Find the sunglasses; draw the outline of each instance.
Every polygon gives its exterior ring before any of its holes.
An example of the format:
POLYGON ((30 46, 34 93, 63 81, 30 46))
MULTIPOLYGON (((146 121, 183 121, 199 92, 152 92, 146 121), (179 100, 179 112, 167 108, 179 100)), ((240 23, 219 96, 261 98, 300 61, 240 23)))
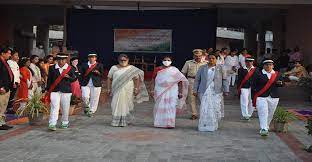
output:
POLYGON ((126 62, 128 60, 118 60, 121 62, 126 62))

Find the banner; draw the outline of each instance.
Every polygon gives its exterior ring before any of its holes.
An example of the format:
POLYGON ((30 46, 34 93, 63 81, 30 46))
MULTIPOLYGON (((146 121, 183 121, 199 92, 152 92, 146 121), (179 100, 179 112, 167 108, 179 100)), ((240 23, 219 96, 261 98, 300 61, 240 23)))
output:
POLYGON ((164 29, 114 29, 114 52, 142 52, 149 53, 147 52, 160 53, 171 53, 172 51, 172 30, 164 29))

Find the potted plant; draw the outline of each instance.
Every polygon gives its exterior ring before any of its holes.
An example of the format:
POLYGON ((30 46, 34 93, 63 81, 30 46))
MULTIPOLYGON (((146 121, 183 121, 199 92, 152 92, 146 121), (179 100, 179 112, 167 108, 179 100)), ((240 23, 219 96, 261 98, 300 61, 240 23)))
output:
POLYGON ((300 78, 300 79, 298 83, 298 86, 302 87, 303 89, 304 87, 304 91, 309 95, 309 100, 312 101, 312 78, 310 77, 304 77, 300 78))
MULTIPOLYGON (((308 130, 308 134, 312 136, 312 118, 309 118, 307 122, 307 126, 306 127, 308 130)), ((312 145, 310 146, 305 150, 308 152, 312 153, 312 145)))
POLYGON ((273 121, 274 127, 276 132, 281 132, 285 133, 288 132, 288 126, 289 122, 297 119, 295 115, 289 112, 283 108, 278 106, 275 112, 273 117, 273 121))
POLYGON ((25 106, 26 107, 19 108, 16 113, 19 116, 28 116, 30 125, 36 125, 40 124, 41 121, 44 120, 47 115, 48 113, 49 115, 49 111, 46 105, 41 101, 42 95, 38 93, 35 93, 27 103, 25 106))

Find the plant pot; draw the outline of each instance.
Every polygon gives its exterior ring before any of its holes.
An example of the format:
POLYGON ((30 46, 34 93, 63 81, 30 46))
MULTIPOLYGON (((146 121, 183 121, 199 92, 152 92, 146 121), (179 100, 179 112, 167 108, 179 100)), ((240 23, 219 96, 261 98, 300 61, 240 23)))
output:
POLYGON ((276 132, 278 132, 287 133, 288 131, 288 123, 286 123, 274 122, 274 128, 276 132))
POLYGON ((48 117, 42 113, 40 113, 39 116, 37 116, 35 115, 33 119, 31 116, 28 116, 29 120, 29 124, 32 125, 40 125, 44 122, 43 121, 48 117))

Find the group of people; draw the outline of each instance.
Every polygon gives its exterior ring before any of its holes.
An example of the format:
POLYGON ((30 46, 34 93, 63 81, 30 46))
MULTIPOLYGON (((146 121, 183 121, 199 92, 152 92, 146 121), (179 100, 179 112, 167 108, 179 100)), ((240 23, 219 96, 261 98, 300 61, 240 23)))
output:
MULTIPOLYGON (((172 56, 163 56, 162 65, 154 70, 151 88, 148 92, 144 82, 144 72, 136 67, 129 64, 129 57, 124 54, 119 55, 118 64, 111 67, 108 73, 107 86, 107 93, 112 96, 111 104, 112 112, 112 126, 123 127, 131 123, 133 119, 134 102, 139 103, 149 100, 150 94, 154 99, 154 126, 161 128, 175 128, 176 114, 185 110, 186 104, 191 108, 193 121, 199 118, 198 131, 215 131, 224 116, 224 96, 229 94, 230 86, 234 86, 236 80, 240 97, 242 116, 242 120, 249 120, 256 106, 257 107, 261 129, 259 133, 263 136, 268 136, 269 126, 278 103, 278 97, 277 87, 284 85, 279 74, 273 70, 274 61, 270 59, 263 60, 263 67, 253 67, 254 60, 245 48, 237 57, 238 51, 224 48, 220 50, 204 51, 200 49, 193 50, 194 59, 187 61, 181 71, 172 65, 172 56), (188 104, 184 101, 188 98, 188 104)), ((46 60, 41 63, 39 57, 34 55, 29 58, 23 58, 18 62, 18 53, 8 47, 1 51, 0 70, 3 75, 0 82, 0 112, 1 118, 0 129, 5 130, 12 128, 5 124, 4 113, 10 98, 10 93, 18 92, 17 98, 23 100, 20 109, 36 93, 45 93, 43 101, 50 104, 49 130, 56 130, 60 106, 62 110, 61 128, 65 129, 69 127, 68 113, 72 94, 82 98, 85 114, 90 117, 97 111, 104 73, 103 65, 97 61, 97 54, 93 53, 88 55, 88 62, 78 65, 78 57, 69 58, 68 54, 60 52, 55 56, 46 55, 46 60)))
POLYGON ((220 51, 211 52, 207 54, 202 49, 195 49, 193 52, 194 59, 186 62, 182 70, 182 72, 187 78, 189 82, 189 91, 188 95, 189 101, 189 105, 192 111, 192 120, 199 118, 199 122, 198 127, 199 131, 214 131, 218 129, 218 125, 224 115, 224 95, 229 95, 229 87, 234 85, 237 80, 237 90, 240 98, 240 102, 242 118, 241 119, 245 121, 249 121, 255 109, 257 107, 260 125, 260 134, 263 136, 267 136, 269 132, 269 126, 279 101, 279 97, 277 88, 283 85, 282 76, 276 71, 274 71, 274 61, 269 58, 264 59, 260 65, 263 66, 257 68, 254 66, 255 60, 252 56, 248 54, 246 49, 243 49, 241 53, 237 56, 238 50, 229 50, 224 48, 220 51), (199 116, 197 110, 197 105, 200 105, 200 111, 199 116), (200 100, 200 104, 195 103, 200 100), (236 75, 238 76, 236 80, 236 75))

